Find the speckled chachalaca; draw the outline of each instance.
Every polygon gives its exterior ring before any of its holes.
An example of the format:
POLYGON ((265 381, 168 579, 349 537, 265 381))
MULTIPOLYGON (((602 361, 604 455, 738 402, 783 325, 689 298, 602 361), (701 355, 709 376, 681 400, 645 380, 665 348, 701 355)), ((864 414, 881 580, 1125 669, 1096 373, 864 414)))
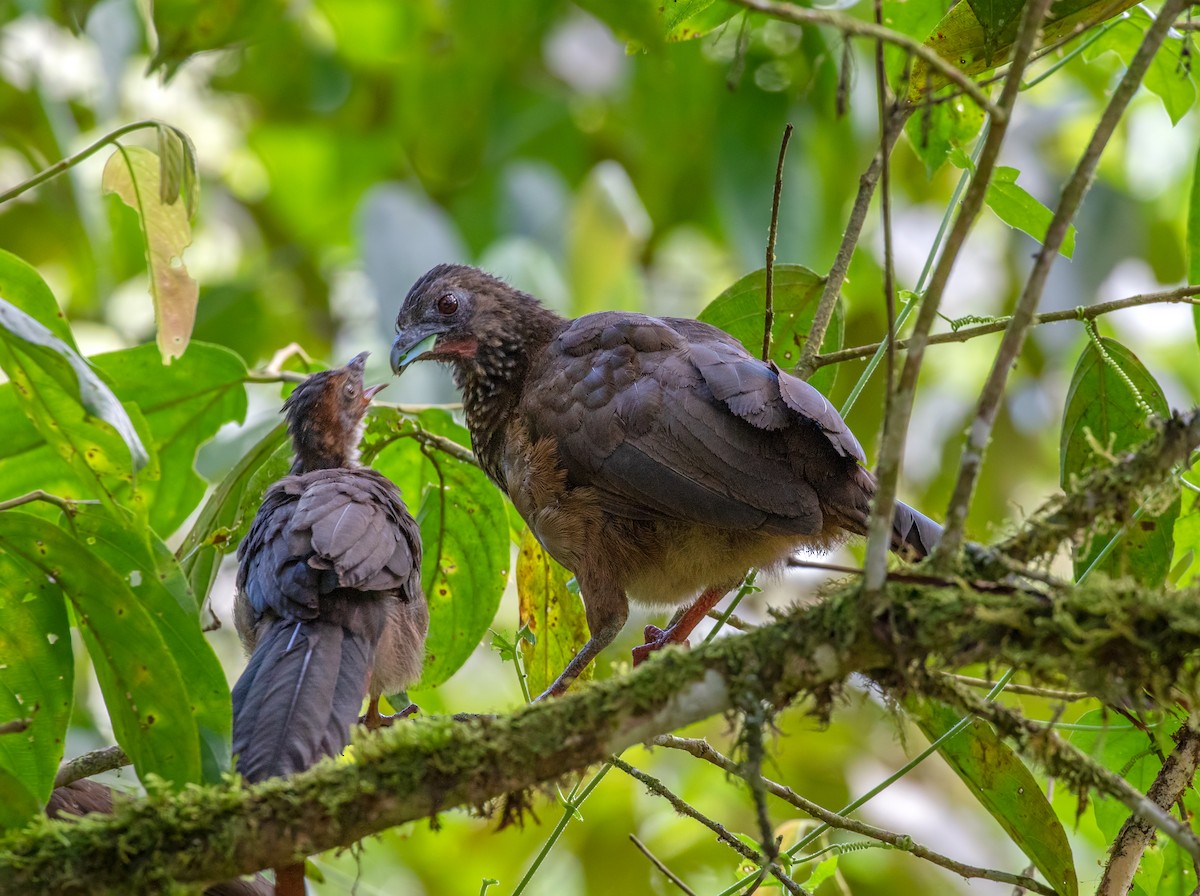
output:
MULTIPOLYGON (((851 534, 865 534, 875 483, 860 445, 827 399, 806 383, 751 355, 731 336, 700 321, 607 311, 568 320, 490 275, 468 266, 440 265, 417 281, 401 305, 391 359, 395 372, 421 358, 449 363, 460 389, 475 454, 486 473, 510 498, 545 549, 578 578, 591 637, 544 695, 559 695, 626 623, 629 602, 684 607, 666 632, 647 625, 645 645, 634 650, 636 662, 666 643, 681 642, 712 606, 753 568, 777 568, 798 548, 827 548, 851 534)), ((892 548, 918 557, 926 555, 942 532, 937 524, 903 504, 896 505, 892 548)))
MULTIPOLYGON (((270 486, 240 548, 234 621, 251 660, 233 690, 233 747, 238 771, 251 783, 305 769, 324 756, 337 755, 347 745, 365 695, 371 698, 364 722, 371 728, 387 722, 378 712, 379 695, 400 692, 420 676, 429 613, 420 585, 421 546, 418 526, 408 512, 395 485, 378 472, 358 465, 358 448, 364 416, 373 395, 384 387, 363 388, 364 352, 344 367, 312 374, 293 391, 283 405, 296 456, 289 475, 270 486)), ((278 893, 303 893, 303 867, 277 870, 278 893)))

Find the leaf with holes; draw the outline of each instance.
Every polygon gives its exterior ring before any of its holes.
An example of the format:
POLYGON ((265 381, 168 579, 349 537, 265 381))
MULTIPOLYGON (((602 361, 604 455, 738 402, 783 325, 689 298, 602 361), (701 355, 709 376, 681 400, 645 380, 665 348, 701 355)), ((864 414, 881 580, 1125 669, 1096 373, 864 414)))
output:
MULTIPOLYGON (((1068 489, 1072 479, 1099 467, 1111 465, 1113 459, 1148 439, 1154 431, 1149 422, 1150 415, 1166 415, 1170 411, 1159 385, 1134 354, 1114 339, 1089 340, 1079 359, 1068 391, 1060 443, 1060 485, 1068 489)), ((1137 507, 1131 503, 1124 511, 1125 530, 1119 542, 1097 568, 1111 576, 1129 576, 1146 585, 1161 586, 1170 570, 1173 547, 1173 528, 1180 509, 1180 485, 1167 485, 1140 519, 1132 520, 1137 507)), ((1093 530, 1087 542, 1075 550, 1075 576, 1083 575, 1118 532, 1115 528, 1093 530)))
POLYGON ((92 659, 118 743, 130 757, 141 779, 151 772, 178 786, 201 779, 199 736, 188 693, 179 668, 150 614, 123 578, 84 545, 57 526, 26 513, 8 512, 0 514, 0 548, 55 582, 73 606, 83 640, 92 659))
MULTIPOLYGON (((771 358, 781 369, 789 371, 795 367, 808 334, 825 279, 801 265, 785 264, 774 267, 773 298, 774 317, 771 358)), ((739 340, 752 356, 761 357, 765 318, 766 268, 745 275, 724 291, 700 313, 699 319, 723 330, 739 340)), ((841 349, 843 328, 842 302, 839 296, 821 348, 824 353, 841 349)), ((820 391, 827 392, 832 387, 837 368, 833 365, 816 370, 809 382, 820 391)))
POLYGON ((164 203, 162 199, 161 161, 153 151, 139 147, 121 147, 108 159, 102 177, 102 193, 114 193, 138 214, 142 230, 145 255, 150 275, 149 290, 153 300, 158 328, 157 343, 165 364, 181 356, 186 348, 193 328, 198 298, 198 284, 188 273, 182 261, 183 251, 191 244, 192 236, 186 205, 178 202, 164 203))
POLYGON ((424 410, 416 419, 401 419, 399 428, 385 434, 387 415, 375 414, 369 427, 367 443, 374 467, 397 483, 420 525, 423 549, 422 582, 431 613, 424 671, 417 688, 428 689, 443 683, 464 664, 492 624, 509 575, 509 529, 505 499, 478 467, 436 449, 422 447, 414 438, 402 436, 417 427, 464 445, 470 443, 466 433, 444 410, 424 410))
POLYGON ((21 562, 9 553, 0 551, 0 668, 0 724, 20 719, 30 719, 26 731, 0 736, 0 828, 22 826, 48 799, 63 751, 73 701, 74 659, 65 604, 60 590, 39 570, 21 562))
MULTIPOLYGON (((1016 754, 998 737, 989 724, 974 718, 967 727, 940 745, 939 752, 976 798, 1042 873, 1050 885, 1062 896, 1078 896, 1078 885, 1071 849, 1062 825, 1034 776, 1016 754)), ((937 701, 908 699, 903 702, 906 710, 932 743, 959 722, 959 712, 937 701)))
MULTIPOLYGON (((579 596, 567 587, 572 575, 545 552, 530 530, 526 529, 521 539, 516 568, 516 581, 520 622, 534 636, 533 641, 522 639, 520 645, 531 694, 537 696, 553 682, 588 639, 588 628, 583 604, 579 596)), ((591 665, 580 675, 580 680, 590 679, 591 665)))

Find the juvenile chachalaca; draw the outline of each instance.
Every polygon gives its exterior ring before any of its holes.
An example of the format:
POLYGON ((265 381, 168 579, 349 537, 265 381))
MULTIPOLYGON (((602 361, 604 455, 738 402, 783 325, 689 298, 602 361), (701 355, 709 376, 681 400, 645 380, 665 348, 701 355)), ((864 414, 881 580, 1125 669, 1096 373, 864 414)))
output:
MULTIPOLYGON (((371 697, 364 723, 373 728, 387 722, 378 712, 379 695, 401 691, 420 676, 429 613, 420 585, 421 547, 418 528, 394 484, 376 471, 358 465, 358 451, 363 419, 371 399, 383 386, 363 388, 364 351, 344 367, 311 375, 294 390, 283 405, 296 456, 289 475, 270 486, 240 548, 234 621, 251 660, 233 690, 233 748, 239 773, 250 782, 293 773, 344 749, 365 697, 371 697)), ((303 893, 303 868, 277 870, 277 893, 303 893)))
MULTIPOLYGON (((634 650, 635 663, 665 644, 683 642, 693 627, 752 568, 778 568, 797 548, 827 548, 851 534, 865 534, 875 485, 858 442, 823 395, 804 382, 752 356, 731 336, 700 321, 604 311, 569 321, 483 271, 465 266, 441 264, 414 283, 399 312, 390 362, 397 374, 416 359, 449 362, 461 392, 475 455, 488 476, 506 493, 547 552, 577 576, 591 637, 542 697, 561 694, 626 622, 629 602, 684 607, 666 631, 647 625, 646 644, 634 650)), ((904 504, 896 504, 891 547, 917 557, 925 556, 941 534, 941 527, 904 504)))

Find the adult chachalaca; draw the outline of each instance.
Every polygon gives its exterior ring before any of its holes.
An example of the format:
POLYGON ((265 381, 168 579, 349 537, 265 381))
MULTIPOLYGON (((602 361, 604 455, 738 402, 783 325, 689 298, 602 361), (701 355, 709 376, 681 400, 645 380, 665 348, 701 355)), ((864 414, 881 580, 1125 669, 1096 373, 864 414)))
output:
MULTIPOLYGON (((283 405, 296 456, 289 475, 270 486, 240 548, 234 621, 251 660, 233 690, 233 748, 239 773, 251 783, 305 769, 323 756, 336 755, 347 745, 365 695, 371 698, 364 722, 371 728, 387 722, 378 712, 379 695, 401 691, 420 676, 429 613, 420 585, 421 547, 418 528, 394 484, 376 471, 358 465, 358 448, 364 416, 371 399, 383 386, 363 388, 364 351, 344 367, 312 374, 293 391, 283 405)), ((303 893, 303 867, 277 869, 277 893, 303 893)))
MULTIPOLYGON (((860 445, 832 406, 812 386, 752 356, 731 336, 700 321, 604 311, 569 321, 486 273, 467 266, 440 265, 415 282, 399 312, 390 362, 397 373, 417 359, 449 362, 461 392, 474 451, 486 474, 506 493, 545 549, 578 578, 591 637, 542 697, 560 694, 624 626, 629 602, 685 607, 665 632, 647 625, 645 645, 634 650, 635 663, 664 644, 683 642, 693 627, 752 568, 777 568, 798 548, 826 548, 850 534, 865 534, 875 483, 860 445)), ((941 534, 941 527, 904 504, 896 504, 892 549, 924 557, 941 534)))

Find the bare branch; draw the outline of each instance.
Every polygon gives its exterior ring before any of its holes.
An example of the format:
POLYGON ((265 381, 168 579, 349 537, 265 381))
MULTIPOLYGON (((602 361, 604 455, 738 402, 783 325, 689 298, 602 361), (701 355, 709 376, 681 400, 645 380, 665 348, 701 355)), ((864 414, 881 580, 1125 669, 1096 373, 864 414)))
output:
POLYGON ((993 117, 973 175, 921 303, 893 406, 884 430, 878 463, 878 487, 870 520, 865 568, 864 589, 878 590, 885 580, 892 517, 907 431, 912 411, 916 384, 927 341, 954 264, 982 207, 999 151, 1007 132, 1009 116, 1019 92, 1021 79, 1030 54, 1035 47, 1041 24, 1051 0, 1034 0, 1023 7, 1011 64, 999 100, 1002 114, 993 117))
MULTIPOLYGON (((767 791, 830 827, 844 830, 885 843, 944 868, 967 879, 976 878, 1012 884, 1046 896, 1056 896, 1053 888, 1026 876, 964 864, 927 848, 913 841, 910 836, 894 832, 832 812, 801 796, 786 786, 763 778, 767 791)), ((722 769, 729 774, 744 778, 741 767, 701 739, 682 738, 672 735, 663 735, 651 741, 655 745, 684 751, 722 769)))
POLYGON ((986 449, 1011 370, 1022 348, 1051 269, 1073 218, 1094 178, 1100 158, 1173 22, 1188 4, 1189 0, 1166 0, 1158 16, 1151 25, 1108 104, 1085 151, 1065 187, 1031 272, 1013 313, 978 402, 975 418, 968 431, 961 458, 959 473, 947 511, 944 534, 935 550, 935 556, 944 560, 961 550, 966 518, 986 449))
POLYGON ((54 782, 55 787, 65 786, 76 781, 129 765, 131 761, 119 746, 110 746, 87 753, 61 763, 54 782))
POLYGON ((775 255, 779 211, 783 182, 783 172, 787 148, 794 129, 792 125, 787 123, 781 141, 774 184, 773 197, 765 259, 765 305, 762 361, 769 361, 770 357, 774 317, 773 286, 775 255))
POLYGON ((634 834, 630 833, 629 838, 636 848, 644 854, 649 861, 671 881, 676 887, 689 896, 696 896, 695 892, 690 888, 645 846, 634 834))
POLYGON ((85 500, 66 498, 51 494, 39 488, 24 495, 5 500, 0 502, 0 511, 9 510, 33 502, 45 502, 53 505, 69 515, 74 515, 76 507, 80 505, 96 505, 101 502, 94 500, 85 500))
MULTIPOLYGON (((1097 896, 1124 896, 1132 889, 1133 879, 1143 854, 1155 832, 1155 827, 1135 813, 1123 825, 1110 851, 1110 857, 1097 891, 1097 896)), ((1176 748, 1167 759, 1148 792, 1146 798, 1168 813, 1172 806, 1192 784, 1200 759, 1200 732, 1190 725, 1186 725, 1178 732, 1176 748)))
MULTIPOLYGON (((1188 285, 1171 290, 1137 295, 1089 306, 1066 310, 1036 314, 1032 320, 1032 325, 1071 321, 1089 321, 1109 313, 1129 308, 1152 304, 1184 303, 1189 304, 1200 304, 1200 286, 1188 285)), ((927 339, 927 345, 958 343, 1004 331, 1011 318, 1006 316, 983 324, 961 327, 951 332, 932 335, 927 339)), ((845 349, 816 356, 813 361, 814 368, 870 357, 885 343, 880 342, 845 349)), ((896 349, 902 351, 908 347, 908 339, 895 342, 896 349)))

